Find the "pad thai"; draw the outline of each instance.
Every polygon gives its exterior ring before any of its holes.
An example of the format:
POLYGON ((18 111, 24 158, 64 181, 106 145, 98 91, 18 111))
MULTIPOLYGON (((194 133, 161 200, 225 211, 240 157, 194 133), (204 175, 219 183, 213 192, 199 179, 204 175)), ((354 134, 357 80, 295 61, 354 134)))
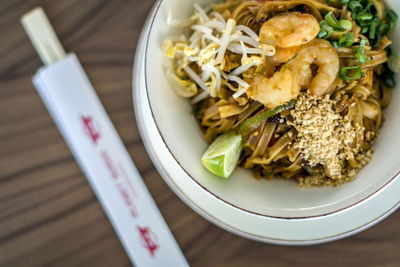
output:
POLYGON ((391 90, 395 85, 394 74, 399 68, 399 59, 391 53, 391 43, 388 35, 395 26, 398 16, 380 0, 266 0, 262 1, 228 0, 208 7, 194 6, 194 14, 188 19, 177 19, 171 10, 168 16, 168 24, 182 29, 182 35, 166 40, 163 44, 164 53, 171 61, 172 67, 167 70, 167 76, 174 90, 179 96, 190 99, 194 114, 199 122, 205 138, 210 144, 201 161, 208 170, 221 177, 229 177, 237 165, 253 171, 256 178, 268 179, 279 178, 296 180, 302 187, 325 186, 335 186, 353 180, 358 172, 371 160, 374 143, 384 120, 382 110, 390 104, 391 90))

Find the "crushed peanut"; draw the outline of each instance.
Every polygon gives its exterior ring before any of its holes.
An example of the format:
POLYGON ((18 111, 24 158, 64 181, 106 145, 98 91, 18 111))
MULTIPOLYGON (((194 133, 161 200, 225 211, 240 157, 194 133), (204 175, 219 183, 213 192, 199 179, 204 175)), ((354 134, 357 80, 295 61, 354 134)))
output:
POLYGON ((305 94, 299 97, 295 109, 291 111, 292 120, 288 123, 297 130, 297 135, 294 143, 293 148, 301 151, 301 155, 310 167, 322 166, 326 175, 314 174, 306 179, 300 180, 300 184, 305 187, 324 184, 329 185, 336 185, 354 179, 358 170, 370 161, 372 154, 372 150, 363 151, 357 143, 357 136, 364 136, 364 128, 357 125, 353 125, 347 116, 342 116, 334 110, 337 100, 331 100, 328 95, 322 98, 305 94))

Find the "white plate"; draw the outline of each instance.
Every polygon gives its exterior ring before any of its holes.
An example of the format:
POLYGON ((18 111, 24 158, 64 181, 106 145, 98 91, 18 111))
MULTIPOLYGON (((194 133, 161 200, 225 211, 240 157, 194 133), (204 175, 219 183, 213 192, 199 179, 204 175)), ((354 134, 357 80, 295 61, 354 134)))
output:
MULTIPOLYGON (((148 36, 148 32, 156 12, 160 10, 160 1, 155 7, 143 32, 142 38, 137 50, 136 67, 134 73, 134 94, 136 115, 145 145, 157 168, 171 188, 191 207, 210 221, 236 234, 261 241, 280 244, 314 244, 338 239, 358 232, 381 220, 395 210, 400 204, 400 179, 390 179, 376 190, 370 193, 356 201, 352 198, 348 197, 348 203, 343 202, 339 204, 334 201, 330 201, 331 209, 327 208, 328 205, 317 204, 315 209, 292 209, 279 214, 279 209, 271 210, 257 210, 257 207, 235 202, 222 192, 214 192, 207 184, 193 178, 175 154, 176 150, 173 146, 171 139, 162 134, 162 121, 159 114, 155 114, 155 106, 151 107, 146 89, 145 72, 145 54, 148 36)), ((290 189, 289 184, 276 182, 281 191, 283 186, 300 194, 305 194, 297 189, 290 189)), ((334 196, 339 189, 317 190, 315 194, 325 194, 330 191, 334 196)), ((274 187, 266 181, 267 185, 260 184, 259 188, 274 187)), ((219 181, 214 176, 205 181, 219 181)), ((159 44, 150 44, 159 48, 159 44)), ((345 189, 339 191, 344 194, 345 189)), ((162 73, 158 73, 162 79, 162 73)), ((170 90, 166 84, 166 90, 170 90)), ((193 133, 194 136, 201 133, 193 133)))

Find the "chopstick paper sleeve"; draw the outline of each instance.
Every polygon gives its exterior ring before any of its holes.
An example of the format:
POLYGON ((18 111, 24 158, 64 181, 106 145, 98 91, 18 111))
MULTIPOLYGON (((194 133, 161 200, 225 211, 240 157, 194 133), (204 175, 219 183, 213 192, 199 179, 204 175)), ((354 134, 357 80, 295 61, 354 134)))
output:
POLYGON ((138 266, 188 266, 186 261, 175 240, 154 202, 103 107, 77 58, 73 53, 64 58, 39 70, 33 80, 37 90, 83 171, 112 223, 123 245, 132 261, 138 266))

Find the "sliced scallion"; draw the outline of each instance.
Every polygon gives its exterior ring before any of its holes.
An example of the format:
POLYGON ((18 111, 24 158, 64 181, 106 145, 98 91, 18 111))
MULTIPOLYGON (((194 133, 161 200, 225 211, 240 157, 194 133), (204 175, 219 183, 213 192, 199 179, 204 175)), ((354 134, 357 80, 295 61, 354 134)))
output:
POLYGON ((348 7, 353 13, 353 14, 357 13, 363 9, 363 7, 359 1, 353 0, 348 3, 348 7))
POLYGON ((360 63, 364 63, 368 62, 368 58, 365 53, 365 47, 367 43, 367 42, 364 38, 360 43, 360 47, 355 49, 357 50, 356 51, 355 56, 360 63))
POLYGON ((353 39, 354 39, 353 33, 349 32, 349 33, 344 34, 340 37, 339 42, 339 47, 351 47, 353 43, 353 39))
POLYGON ((343 31, 350 30, 352 27, 352 22, 348 20, 340 20, 338 23, 338 28, 343 31))
POLYGON ((384 12, 384 16, 390 21, 395 21, 393 22, 397 21, 398 17, 398 15, 392 10, 387 10, 384 12))
POLYGON ((325 15, 325 20, 328 25, 333 28, 337 28, 338 26, 338 22, 332 11, 330 12, 329 13, 325 15))
POLYGON ((318 34, 318 38, 324 38, 326 39, 330 37, 334 30, 333 28, 328 25, 325 21, 321 21, 320 24, 320 32, 318 34))
POLYGON ((359 79, 363 77, 364 76, 361 70, 361 67, 359 66, 355 66, 351 67, 344 67, 340 68, 339 73, 339 75, 342 80, 346 80, 346 81, 359 79))

